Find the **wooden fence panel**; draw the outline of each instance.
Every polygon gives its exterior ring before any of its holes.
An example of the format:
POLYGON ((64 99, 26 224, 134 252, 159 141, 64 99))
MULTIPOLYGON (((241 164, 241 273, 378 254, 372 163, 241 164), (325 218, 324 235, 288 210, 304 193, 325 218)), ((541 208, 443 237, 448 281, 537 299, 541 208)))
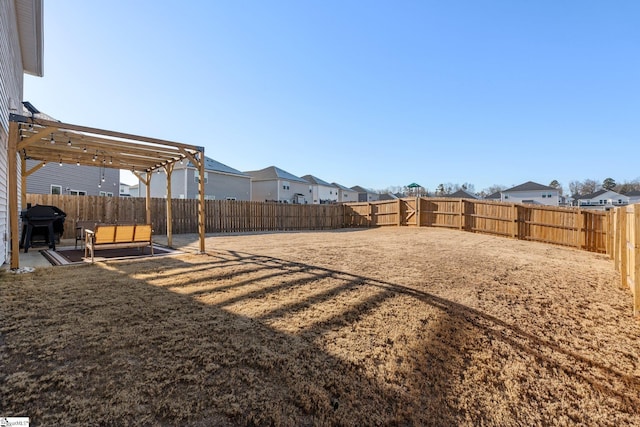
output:
POLYGON ((512 236, 512 225, 513 221, 512 216, 512 205, 488 201, 475 201, 471 202, 467 201, 466 204, 465 216, 468 216, 465 229, 470 231, 496 235, 508 236, 512 236))
POLYGON ((619 256, 620 254, 619 264, 616 264, 620 272, 621 285, 630 289, 633 296, 633 303, 634 315, 640 314, 640 204, 636 204, 616 209, 618 226, 615 232, 620 235, 616 237, 620 245, 619 256))
MULTIPOLYGON (((345 220, 349 218, 363 226, 360 214, 347 214, 348 209, 343 205, 300 205, 243 201, 205 200, 205 227, 207 232, 229 232, 330 229, 344 227, 345 220)), ((91 221, 109 223, 146 223, 146 200, 142 198, 28 194, 27 204, 54 205, 66 213, 64 238, 74 238, 76 221, 91 221)), ((173 216, 172 221, 174 234, 198 233, 198 200, 188 199, 171 199, 173 216)), ((155 234, 166 234, 167 226, 167 200, 163 198, 153 198, 150 205, 152 226, 155 234)))
MULTIPOLYGON (((405 226, 443 227, 574 247, 594 252, 607 253, 619 246, 609 230, 620 225, 604 212, 530 205, 522 205, 467 199, 435 198, 406 198, 397 200, 339 205, 300 205, 243 201, 205 200, 205 227, 208 232, 229 232, 330 229, 346 227, 405 226)), ((131 198, 28 194, 27 203, 54 205, 68 213, 64 237, 73 238, 75 221, 88 220, 110 223, 145 223, 145 198, 131 198)), ((177 234, 196 233, 198 229, 198 200, 186 199, 172 199, 173 232, 177 234)), ((153 198, 150 206, 154 234, 166 234, 166 198, 153 198)))

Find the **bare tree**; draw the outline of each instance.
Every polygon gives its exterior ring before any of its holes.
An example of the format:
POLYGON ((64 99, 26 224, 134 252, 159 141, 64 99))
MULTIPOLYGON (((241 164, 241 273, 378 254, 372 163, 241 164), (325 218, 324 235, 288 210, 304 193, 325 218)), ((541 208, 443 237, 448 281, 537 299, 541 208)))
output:
POLYGON ((629 181, 625 181, 625 182, 621 184, 617 184, 615 188, 615 191, 620 193, 623 194, 627 194, 628 192, 635 191, 640 191, 640 180, 635 179, 637 180, 629 181))
POLYGON ((601 185, 598 181, 591 179, 586 179, 582 182, 581 193, 579 194, 588 194, 596 192, 601 185))
POLYGON ((495 184, 489 187, 488 187, 481 192, 481 193, 484 192, 487 196, 495 193, 498 192, 505 190, 507 187, 503 185, 497 184, 495 184))
POLYGON ((582 188, 582 184, 580 181, 574 180, 569 182, 569 190, 572 197, 575 197, 581 195, 582 188))

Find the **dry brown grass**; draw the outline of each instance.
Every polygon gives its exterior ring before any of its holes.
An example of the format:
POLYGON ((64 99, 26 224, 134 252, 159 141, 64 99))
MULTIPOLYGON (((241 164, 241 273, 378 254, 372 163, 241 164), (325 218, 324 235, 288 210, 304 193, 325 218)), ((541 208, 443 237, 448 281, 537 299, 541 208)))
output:
POLYGON ((516 425, 640 425, 640 327, 631 314, 630 294, 619 288, 611 262, 606 257, 564 248, 438 229, 392 228, 375 230, 208 237, 208 255, 190 255, 37 270, 33 275, 0 275, 0 415, 30 416, 34 425, 516 425))

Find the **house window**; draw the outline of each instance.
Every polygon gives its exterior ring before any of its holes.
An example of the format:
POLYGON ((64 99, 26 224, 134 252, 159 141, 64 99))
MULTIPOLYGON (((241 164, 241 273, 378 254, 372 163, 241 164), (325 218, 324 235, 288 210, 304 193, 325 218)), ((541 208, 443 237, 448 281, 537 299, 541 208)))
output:
POLYGON ((510 197, 508 195, 504 195, 504 199, 508 199, 510 197))
POLYGON ((601 200, 603 199, 599 200, 600 205, 601 204, 605 204, 605 200, 601 200))
POLYGON ((69 194, 71 195, 82 196, 86 196, 86 191, 75 190, 71 189, 73 190, 69 190, 69 194))
MULTIPOLYGON (((199 171, 197 170, 196 169, 194 177, 194 181, 195 183, 199 183, 199 171)), ((209 172, 205 171, 204 176, 204 182, 205 184, 208 183, 208 173, 209 172)))
POLYGON ((100 191, 99 194, 99 196, 106 196, 106 192, 104 191, 100 191))
POLYGON ((112 192, 108 192, 107 191, 106 196, 111 197, 113 197, 113 193, 112 192))
POLYGON ((51 185, 51 190, 50 194, 59 195, 63 194, 62 193, 62 187, 59 185, 51 185))
POLYGON ((542 194, 542 198, 546 198, 548 196, 546 194, 542 194))
POLYGON ((547 197, 550 198, 552 197, 552 194, 548 194, 547 197))

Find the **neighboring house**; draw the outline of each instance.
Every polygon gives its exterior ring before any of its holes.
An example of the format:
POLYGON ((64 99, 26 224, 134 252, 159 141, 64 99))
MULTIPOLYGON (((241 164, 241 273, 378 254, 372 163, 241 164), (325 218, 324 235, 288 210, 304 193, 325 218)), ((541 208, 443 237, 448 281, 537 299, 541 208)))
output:
POLYGON ((309 197, 310 183, 304 179, 301 178, 274 166, 271 166, 260 170, 244 172, 251 177, 252 201, 267 201, 285 203, 306 204, 311 200, 309 197))
MULTIPOLYGON (((34 194, 59 194, 68 195, 119 196, 119 170, 115 169, 66 164, 61 165, 57 162, 47 162, 45 166, 39 169, 27 177, 27 193, 34 194)), ((28 170, 40 163, 32 160, 27 160, 26 165, 28 170)))
POLYGON ((499 191, 496 192, 489 195, 484 198, 486 200, 497 201, 501 201, 501 192, 499 191))
POLYGON ((355 186, 350 188, 358 193, 358 202, 365 202, 378 201, 380 197, 381 196, 377 193, 372 191, 364 188, 360 186, 355 186))
MULTIPOLYGON (((24 73, 41 77, 43 73, 43 5, 41 0, 1 0, 0 5, 0 265, 8 259, 9 244, 9 215, 19 215, 19 212, 9 212, 8 201, 8 168, 7 155, 9 128, 9 114, 22 114, 23 89, 24 73)), ((19 198, 21 193, 21 180, 17 179, 19 198)), ((16 239, 20 236, 11 236, 16 239)))
POLYGON ((309 190, 310 202, 314 204, 325 204, 336 203, 338 200, 338 189, 335 185, 331 184, 312 175, 305 175, 301 177, 311 184, 309 190))
POLYGON ((636 190, 628 192, 625 194, 629 199, 629 204, 633 204, 640 203, 640 191, 636 190))
POLYGON ((129 185, 129 193, 131 197, 140 197, 139 190, 139 184, 129 185))
POLYGON ((579 196, 575 198, 578 206, 584 208, 589 208, 601 210, 608 210, 614 207, 628 205, 630 201, 630 197, 618 193, 610 190, 602 189, 593 193, 579 196))
POLYGON ((573 200, 571 197, 559 195, 559 206, 563 206, 565 207, 572 206, 573 200))
POLYGON ((122 196, 126 197, 131 196, 130 191, 130 187, 128 184, 124 183, 121 182, 120 184, 119 195, 122 196))
POLYGON ((392 193, 380 193, 379 196, 378 200, 381 201, 398 200, 396 199, 402 198, 397 195, 392 193))
POLYGON ((501 192, 501 200, 505 202, 516 203, 539 204, 543 205, 558 206, 559 204, 559 190, 552 187, 529 181, 501 192))
POLYGON ((466 191, 466 190, 461 189, 453 193, 446 195, 445 196, 445 197, 454 198, 478 199, 479 198, 475 195, 466 191))
POLYGON ((354 202, 358 202, 358 192, 353 190, 352 189, 337 183, 333 182, 332 184, 338 189, 338 202, 347 203, 354 202))
MULTIPOLYGON (((205 156, 205 200, 241 200, 246 201, 251 200, 251 178, 247 174, 205 156)), ((172 198, 181 199, 198 199, 199 171, 190 161, 181 163, 176 163, 171 178, 171 188, 172 198)), ((158 198, 167 198, 167 176, 162 169, 160 173, 152 173, 150 188, 151 197, 158 198)), ((146 185, 140 181, 138 189, 137 196, 143 198, 146 194, 146 185)))

